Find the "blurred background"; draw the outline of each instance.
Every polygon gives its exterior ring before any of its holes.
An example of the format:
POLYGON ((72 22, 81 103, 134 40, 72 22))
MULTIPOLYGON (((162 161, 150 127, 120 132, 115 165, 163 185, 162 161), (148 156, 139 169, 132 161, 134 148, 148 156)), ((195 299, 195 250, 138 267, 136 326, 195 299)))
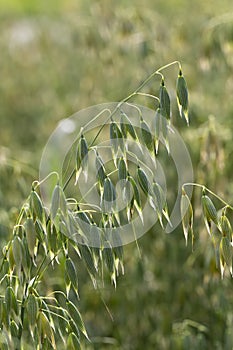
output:
MULTIPOLYGON (((196 181, 205 184, 232 203, 233 195, 232 171, 233 167, 232 146, 233 120, 233 11, 231 0, 216 1, 156 0, 133 1, 91 0, 1 0, 0 5, 0 234, 0 247, 10 238, 15 218, 24 199, 28 196, 32 181, 38 178, 38 168, 43 149, 50 135, 59 121, 86 107, 100 103, 120 100, 133 91, 152 71, 174 60, 181 62, 190 92, 190 112, 191 126, 189 130, 179 118, 174 102, 174 123, 179 129, 191 154, 196 181)), ((140 253, 134 243, 125 247, 125 275, 119 278, 116 291, 107 280, 103 289, 95 291, 82 263, 78 266, 80 278, 81 310, 93 344, 83 343, 83 349, 233 349, 233 305, 232 282, 228 275, 223 281, 215 265, 214 252, 200 217, 200 192, 195 191, 193 200, 196 208, 195 247, 193 254, 190 246, 186 249, 181 226, 170 235, 165 235, 157 225, 138 242, 140 253)), ((178 70, 172 66, 165 73, 169 89, 173 89, 178 70)), ((56 284, 62 288, 64 281, 58 270, 48 281, 48 289, 56 284)), ((147 87, 147 92, 153 93, 157 86, 155 82, 147 87)), ((140 103, 150 106, 151 100, 139 99, 140 103)))

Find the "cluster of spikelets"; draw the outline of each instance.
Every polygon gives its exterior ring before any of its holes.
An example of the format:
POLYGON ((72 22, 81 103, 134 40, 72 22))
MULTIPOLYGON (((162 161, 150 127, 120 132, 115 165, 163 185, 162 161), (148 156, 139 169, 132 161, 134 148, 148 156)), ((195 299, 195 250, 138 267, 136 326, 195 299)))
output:
MULTIPOLYGON (((76 161, 76 177, 75 184, 78 184, 80 174, 84 174, 86 181, 88 177, 88 160, 90 152, 95 152, 95 158, 97 178, 95 186, 100 196, 99 206, 101 213, 101 217, 97 223, 93 217, 90 221, 99 227, 103 228, 108 227, 114 229, 125 223, 125 217, 121 220, 118 209, 116 205, 116 185, 112 179, 112 175, 119 174, 117 179, 121 184, 122 195, 125 206, 125 210, 127 221, 130 222, 135 211, 136 211, 143 221, 142 208, 142 193, 149 200, 150 204, 155 210, 163 228, 162 216, 169 222, 169 217, 167 208, 165 191, 155 178, 154 169, 150 169, 143 161, 139 160, 134 148, 130 149, 129 142, 130 140, 134 142, 142 153, 147 150, 153 160, 155 167, 160 143, 164 143, 169 154, 169 133, 171 130, 171 106, 170 97, 164 82, 163 75, 159 89, 159 97, 148 95, 158 99, 159 105, 155 112, 154 119, 150 126, 144 119, 141 111, 139 107, 134 106, 139 114, 139 122, 137 126, 132 124, 130 118, 123 110, 121 102, 108 118, 109 137, 112 154, 112 160, 114 167, 108 172, 105 166, 104 162, 93 141, 88 143, 87 138, 83 130, 77 142, 76 161), (118 121, 114 120, 114 114, 120 110, 120 118, 118 121), (136 165, 136 169, 132 169, 132 157, 136 165)), ((180 68, 176 84, 176 93, 178 105, 181 117, 189 124, 188 113, 188 92, 186 82, 180 68)))
MULTIPOLYGON (((56 222, 56 210, 64 215, 68 213, 65 195, 60 186, 54 188, 52 203, 50 211, 45 208, 39 195, 33 188, 29 197, 22 208, 14 229, 12 240, 3 249, 4 256, 1 265, 1 292, 5 291, 0 300, 0 310, 2 335, 1 340, 1 349, 20 349, 23 344, 32 344, 37 349, 56 349, 56 339, 58 338, 72 344, 75 349, 80 349, 80 332, 88 339, 87 333, 79 310, 69 296, 70 288, 78 295, 78 278, 75 264, 69 256, 73 247, 80 256, 88 256, 88 247, 84 246, 79 249, 76 245, 72 246, 71 242, 58 228, 56 222), (63 256, 65 260, 65 268, 66 292, 60 291, 54 291, 50 295, 42 296, 39 291, 39 286, 43 280, 44 274, 50 265, 54 267, 54 263, 59 263, 63 256)), ((94 265, 94 261, 90 262, 94 265)))
MULTIPOLYGON (((116 286, 116 279, 120 272, 124 274, 121 227, 132 222, 137 215, 143 224, 144 218, 143 208, 147 200, 163 228, 165 222, 171 224, 166 199, 165 189, 155 178, 154 171, 138 158, 129 142, 134 142, 143 153, 146 148, 155 166, 161 142, 170 152, 169 134, 172 129, 171 120, 171 101, 160 69, 155 72, 132 94, 123 100, 110 115, 93 140, 89 141, 84 127, 77 138, 75 163, 71 174, 63 187, 57 182, 52 194, 50 208, 46 207, 40 194, 40 183, 34 182, 30 195, 20 211, 11 239, 3 249, 3 256, 0 267, 0 349, 17 349, 32 342, 35 349, 56 349, 58 345, 64 343, 67 349, 81 349, 81 334, 89 340, 85 326, 77 306, 79 298, 79 289, 77 263, 79 259, 83 260, 95 288, 102 282, 105 270, 109 273, 112 282, 116 286), (133 125, 130 116, 123 111, 123 104, 136 94, 151 79, 158 74, 162 76, 158 97, 141 93, 158 101, 158 106, 154 114, 153 126, 147 124, 138 106, 133 106, 139 113, 139 122, 137 126, 133 125), (94 187, 100 196, 98 206, 87 202, 85 206, 80 198, 66 198, 65 191, 75 174, 74 184, 78 186, 81 173, 87 182, 90 151, 95 153, 96 180, 94 187), (64 290, 55 290, 46 295, 41 294, 40 289, 49 268, 54 268, 58 264, 63 265, 64 281, 64 290), (104 128, 108 130, 112 159, 111 172, 106 166, 95 142, 104 128), (116 181, 120 183, 123 208, 118 208, 117 201, 116 181), (114 120, 115 112, 120 112, 120 120, 114 120)), ((202 207, 206 227, 213 241, 220 267, 222 277, 227 266, 232 273, 232 228, 226 214, 226 206, 218 213, 212 201, 203 186, 195 184, 204 188, 202 196, 202 207)), ((179 63, 179 71, 176 83, 176 95, 180 115, 189 125, 188 112, 188 89, 179 63)), ((186 193, 184 184, 181 199, 181 215, 184 234, 187 243, 189 234, 193 238, 193 208, 189 197, 186 193)))
MULTIPOLYGON (((160 69, 155 72, 132 94, 118 105, 98 132, 98 137, 102 129, 109 128, 110 145, 112 154, 113 171, 108 171, 94 141, 88 142, 85 133, 85 127, 81 130, 76 145, 76 159, 72 173, 75 177, 74 183, 78 186, 80 174, 88 179, 88 159, 90 151, 95 153, 96 181, 95 185, 100 199, 98 209, 87 205, 84 208, 78 198, 66 198, 65 189, 73 177, 71 175, 63 188, 59 181, 53 190, 50 208, 46 207, 40 194, 40 183, 34 182, 31 193, 20 211, 11 239, 3 249, 3 256, 0 266, 0 349, 18 349, 25 344, 32 343, 35 349, 56 349, 58 344, 64 343, 67 349, 81 349, 81 333, 89 340, 82 318, 77 306, 79 291, 77 264, 78 258, 83 260, 95 288, 103 279, 104 270, 107 270, 115 286, 118 273, 124 273, 123 260, 123 248, 121 242, 120 227, 126 223, 131 223, 137 214, 143 223, 143 206, 147 200, 157 216, 162 227, 165 221, 170 223, 165 191, 153 176, 153 172, 130 151, 129 140, 133 141, 140 147, 145 147, 156 164, 160 142, 164 144, 169 154, 169 134, 171 126, 171 101, 160 69), (135 127, 131 122, 130 117, 122 109, 123 104, 136 94, 155 75, 162 76, 158 97, 153 96, 160 103, 155 112, 153 133, 137 106, 139 116, 139 126, 135 127), (64 290, 55 290, 46 295, 41 295, 40 285, 44 283, 44 279, 49 268, 54 268, 59 263, 64 273, 64 290), (122 198, 125 207, 120 211, 116 204, 116 181, 120 181, 122 198), (120 121, 113 120, 115 111, 121 111, 120 121), (136 161, 136 166, 132 168, 130 160, 134 156, 136 161), (76 295, 76 300, 71 299, 76 295), (112 177, 113 173, 118 176, 112 177)), ((230 225, 225 215, 218 219, 213 206, 206 195, 203 195, 203 206, 208 230, 214 222, 221 230, 220 255, 222 270, 227 265, 231 270, 229 248, 231 240, 229 237, 230 225)), ((179 63, 179 71, 176 84, 176 94, 180 115, 189 125, 188 112, 188 89, 179 63)), ((182 201, 187 203, 182 208, 183 226, 186 239, 189 231, 193 231, 193 216, 191 203, 187 195, 183 192, 182 201)))
MULTIPOLYGON (((232 241, 232 235, 233 231, 229 220, 227 216, 227 209, 232 207, 226 205, 220 210, 218 212, 211 198, 205 193, 208 191, 205 187, 203 187, 201 200, 203 217, 207 231, 212 240, 214 247, 216 255, 216 266, 220 268, 222 279, 227 266, 232 277, 233 276, 232 265, 233 252, 232 241)), ((193 220, 194 216, 191 202, 183 187, 182 193, 181 204, 181 211, 183 231, 187 245, 189 234, 192 238, 192 246, 193 244, 194 235, 193 226, 193 220)))

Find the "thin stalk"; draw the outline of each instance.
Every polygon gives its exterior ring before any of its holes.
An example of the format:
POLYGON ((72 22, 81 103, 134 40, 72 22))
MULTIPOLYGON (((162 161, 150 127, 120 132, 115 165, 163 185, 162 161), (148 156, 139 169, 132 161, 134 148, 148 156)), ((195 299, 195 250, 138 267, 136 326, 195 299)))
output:
POLYGON ((209 189, 204 185, 203 185, 196 183, 190 183, 192 182, 183 184, 183 187, 188 186, 195 186, 201 188, 203 189, 201 190, 204 190, 208 192, 216 198, 226 206, 230 209, 233 210, 233 207, 230 205, 223 199, 219 196, 209 189))
POLYGON ((73 169, 70 175, 66 181, 63 187, 63 190, 64 192, 70 182, 73 176, 75 175, 76 169, 73 169))
POLYGON ((66 168, 63 173, 63 177, 65 178, 67 173, 68 173, 69 167, 71 163, 72 159, 73 152, 75 155, 75 147, 77 147, 76 142, 78 140, 75 140, 71 147, 68 151, 69 152, 67 152, 69 156, 69 160, 68 160, 66 168))
POLYGON ((99 287, 97 285, 97 289, 99 293, 101 300, 107 312, 110 317, 111 321, 114 322, 114 319, 112 314, 103 297, 101 293, 101 291, 99 287))
POLYGON ((160 99, 158 97, 151 94, 140 92, 138 92, 137 95, 148 97, 155 99, 157 102, 160 102, 160 99))
POLYGON ((128 102, 126 102, 127 106, 128 104, 129 106, 134 108, 138 111, 139 117, 142 117, 142 113, 140 109, 141 108, 139 108, 135 105, 128 102))
POLYGON ((135 241, 138 252, 139 258, 142 259, 142 256, 140 248, 138 242, 136 234, 135 227, 133 222, 132 220, 132 224, 134 236, 135 241))
POLYGON ((137 163, 141 165, 145 168, 150 172, 152 176, 154 175, 153 171, 142 161, 139 159, 138 158, 135 154, 129 151, 126 151, 127 154, 130 154, 128 155, 136 159, 137 163))
POLYGON ((47 269, 57 257, 61 251, 63 249, 61 248, 56 252, 58 253, 54 254, 53 258, 49 260, 49 261, 42 271, 41 270, 44 263, 47 257, 46 255, 45 257, 42 261, 38 270, 37 275, 33 282, 32 287, 33 287, 38 279, 41 279, 42 276, 47 269))
MULTIPOLYGON (((69 321, 69 320, 59 314, 56 313, 50 310, 44 309, 39 310, 53 315, 62 319, 68 323, 69 321)), ((66 311, 65 308, 64 310, 66 311)))
POLYGON ((26 283, 25 286, 24 292, 21 305, 21 311, 20 315, 21 325, 19 329, 18 338, 21 343, 21 341, 24 325, 24 318, 25 306, 25 302, 27 298, 26 297, 28 289, 28 283, 26 283))
MULTIPOLYGON (((106 124, 112 117, 116 112, 118 110, 119 110, 122 105, 140 92, 140 91, 154 76, 159 75, 163 78, 161 71, 168 68, 173 65, 178 64, 181 69, 181 65, 179 61, 174 61, 161 67, 155 71, 150 74, 138 87, 137 89, 128 96, 118 103, 118 104, 106 119, 100 128, 89 146, 89 148, 93 146, 98 137, 104 128, 106 124)), ((63 187, 63 190, 65 190, 74 175, 76 170, 74 168, 73 170, 65 183, 63 187)), ((99 115, 109 109, 105 109, 96 116, 95 115, 94 119, 97 119, 99 115)), ((89 122, 87 125, 91 124, 89 122)))
POLYGON ((35 189, 42 184, 49 178, 54 175, 58 176, 57 177, 58 182, 59 180, 59 175, 58 173, 54 171, 54 172, 49 173, 43 180, 39 181, 34 181, 32 185, 33 188, 35 189))
POLYGON ((120 102, 119 103, 111 113, 99 130, 93 140, 91 144, 91 146, 93 145, 96 140, 103 129, 105 125, 111 118, 120 107, 126 102, 138 93, 155 75, 161 75, 163 79, 163 74, 162 76, 161 71, 175 64, 178 64, 180 68, 180 62, 178 61, 174 61, 170 63, 164 66, 163 66, 149 75, 139 86, 135 91, 125 98, 120 102))
POLYGON ((41 263, 40 264, 36 273, 36 275, 31 286, 31 288, 33 288, 36 282, 40 276, 41 272, 41 270, 45 261, 46 261, 47 255, 45 255, 41 263))

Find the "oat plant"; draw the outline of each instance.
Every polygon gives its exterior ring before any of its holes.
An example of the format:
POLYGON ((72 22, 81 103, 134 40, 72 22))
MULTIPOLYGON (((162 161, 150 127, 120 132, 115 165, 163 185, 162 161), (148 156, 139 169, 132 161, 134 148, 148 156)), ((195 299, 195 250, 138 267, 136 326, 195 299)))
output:
MULTIPOLYGON (((3 248, 0 268, 0 349, 81 349, 81 344, 85 341, 91 341, 79 310, 79 289, 77 261, 82 258, 95 289, 103 283, 103 276, 107 274, 115 287, 118 275, 124 273, 122 227, 133 222, 137 216, 143 224, 146 219, 143 210, 146 200, 156 216, 162 228, 170 224, 170 216, 164 186, 156 179, 153 168, 162 147, 166 151, 168 158, 170 153, 169 135, 172 131, 172 110, 171 95, 166 86, 166 79, 163 72, 170 66, 177 67, 177 77, 172 94, 176 96, 179 113, 184 122, 189 125, 188 109, 189 105, 187 84, 180 63, 175 61, 153 72, 136 90, 123 100, 112 110, 107 112, 106 120, 94 134, 87 132, 85 126, 78 132, 77 138, 71 150, 75 156, 71 158, 63 179, 56 173, 51 173, 43 181, 33 181, 31 192, 21 209, 8 244, 3 248), (82 176, 87 182, 91 171, 89 159, 90 155, 94 161, 91 166, 95 168, 95 182, 92 189, 98 193, 99 203, 88 203, 83 201, 83 195, 78 192, 72 196, 72 189, 77 187, 82 176), (145 120, 139 107, 129 101, 139 95, 151 99, 154 104, 154 119, 151 125, 145 120), (64 289, 46 289, 46 277, 57 269, 64 279, 64 289), (56 184, 52 192, 50 205, 44 202, 40 186, 51 177, 56 177, 56 184), (109 142, 107 146, 111 153, 111 160, 105 163, 101 148, 97 147, 97 142, 106 138, 109 142), (151 168, 140 159, 135 151, 135 145, 139 148, 144 147, 152 159, 151 168), (136 127, 132 122, 131 115, 126 113, 124 106, 130 103, 137 115, 139 122, 136 127), (155 94, 147 93, 141 90, 154 79, 155 94), (119 205, 119 196, 123 205, 119 205)), ((232 228, 227 214, 233 208, 202 184, 183 183, 180 205, 180 212, 185 240, 194 239, 194 211, 191 198, 187 194, 188 186, 201 188, 200 199, 205 226, 216 251, 216 260, 222 275, 227 267, 232 275, 232 228), (218 200, 219 208, 215 207, 214 200, 218 200)))

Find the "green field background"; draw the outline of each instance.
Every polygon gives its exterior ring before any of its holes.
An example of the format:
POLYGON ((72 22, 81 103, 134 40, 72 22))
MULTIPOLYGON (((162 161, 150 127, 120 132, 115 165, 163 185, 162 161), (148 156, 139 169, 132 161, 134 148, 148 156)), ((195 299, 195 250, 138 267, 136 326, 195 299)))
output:
MULTIPOLYGON (((0 247, 10 238, 14 221, 21 205, 29 193, 32 181, 38 178, 39 162, 46 142, 59 121, 86 107, 101 103, 120 100, 131 93, 152 71, 174 60, 180 60, 189 87, 191 127, 187 128, 179 119, 173 95, 174 122, 185 141, 192 157, 195 179, 208 186, 231 203, 233 196, 232 176, 233 168, 232 145, 233 119, 233 5, 231 0, 216 1, 158 0, 133 1, 89 0, 0 0, 0 225, 0 247)), ((233 349, 233 304, 232 281, 228 274, 222 281, 215 265, 214 252, 200 216, 199 194, 195 192, 196 219, 195 230, 195 248, 193 254, 189 245, 186 249, 181 226, 169 236, 156 226, 138 241, 141 255, 134 243, 125 247, 125 275, 120 277, 116 291, 107 279, 104 287, 95 291, 81 261, 78 265, 80 292, 80 309, 93 343, 83 342, 83 349, 144 350, 157 349, 233 349)), ((44 277, 44 282, 48 291, 57 286, 64 288, 62 267, 54 272, 53 278, 44 277)), ((166 72, 168 87, 172 90, 178 70, 171 66, 166 72)), ((147 92, 157 94, 158 81, 149 84, 147 92)), ((153 108, 152 102, 140 97, 137 102, 153 108)), ((167 186, 172 189, 172 182, 167 186)))

